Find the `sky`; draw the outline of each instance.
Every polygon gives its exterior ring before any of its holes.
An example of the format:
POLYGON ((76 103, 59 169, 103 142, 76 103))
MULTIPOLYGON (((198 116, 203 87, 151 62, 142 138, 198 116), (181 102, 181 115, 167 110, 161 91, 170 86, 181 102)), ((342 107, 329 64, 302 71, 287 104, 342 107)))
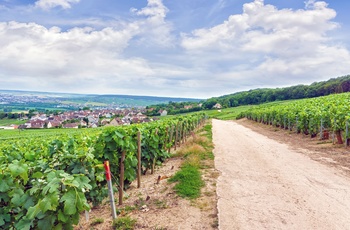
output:
POLYGON ((303 84, 308 84, 350 74, 350 1, 338 0, 327 1, 307 0, 190 0, 36 0, 0 0, 0 89, 76 93, 113 94, 199 98, 209 98, 257 88, 272 88, 303 84))

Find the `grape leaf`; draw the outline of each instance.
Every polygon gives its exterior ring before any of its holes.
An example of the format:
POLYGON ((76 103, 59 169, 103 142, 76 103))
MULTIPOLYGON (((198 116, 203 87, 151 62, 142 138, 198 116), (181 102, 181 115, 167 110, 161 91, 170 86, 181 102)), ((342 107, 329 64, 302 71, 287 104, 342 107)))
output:
POLYGON ((14 225, 15 229, 28 230, 30 230, 33 223, 33 220, 31 220, 23 218, 24 219, 22 219, 16 223, 14 225))
POLYGON ((6 180, 1 179, 0 182, 0 192, 7 192, 9 189, 10 188, 6 181, 6 180))
POLYGON ((10 171, 12 176, 15 177, 19 176, 23 179, 24 183, 27 183, 28 179, 28 165, 22 163, 17 160, 14 160, 13 163, 8 166, 8 167, 10 171))
POLYGON ((63 202, 64 202, 64 214, 69 215, 75 214, 77 211, 76 205, 77 203, 77 196, 75 190, 71 189, 65 194, 61 197, 60 201, 63 202))

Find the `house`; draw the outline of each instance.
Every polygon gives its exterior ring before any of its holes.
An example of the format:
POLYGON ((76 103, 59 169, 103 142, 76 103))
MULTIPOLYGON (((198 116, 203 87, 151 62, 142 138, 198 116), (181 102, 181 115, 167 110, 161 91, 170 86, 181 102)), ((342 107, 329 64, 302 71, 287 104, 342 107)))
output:
POLYGON ((109 124, 111 126, 118 126, 123 124, 123 123, 121 119, 117 117, 117 118, 111 120, 109 124))
POLYGON ((221 109, 222 108, 221 104, 217 103, 211 108, 216 109, 221 109))
POLYGON ((64 124, 63 127, 64 128, 77 128, 75 129, 79 128, 79 124, 77 123, 66 123, 68 124, 64 124))
POLYGON ((45 121, 39 120, 33 120, 35 121, 31 121, 30 124, 30 128, 36 128, 34 129, 44 128, 46 123, 45 121))
POLYGON ((97 115, 97 119, 95 116, 90 115, 86 118, 88 118, 89 124, 94 123, 98 123, 99 119, 97 115))
POLYGON ((192 108, 194 106, 190 105, 186 105, 185 104, 184 109, 188 109, 187 110, 192 108))
POLYGON ((47 123, 47 128, 56 128, 61 126, 61 122, 53 120, 48 122, 47 123))
POLYGON ((97 123, 92 123, 88 126, 91 128, 97 128, 98 127, 97 123))
POLYGON ((143 121, 143 120, 137 117, 133 117, 131 120, 131 124, 133 124, 142 123, 143 121))
POLYGON ((104 126, 110 123, 110 119, 102 119, 100 123, 103 127, 104 126))
POLYGON ((161 116, 167 116, 167 111, 165 110, 159 110, 160 117, 161 116))
POLYGON ((81 127, 87 127, 87 123, 83 120, 81 120, 80 123, 81 127))

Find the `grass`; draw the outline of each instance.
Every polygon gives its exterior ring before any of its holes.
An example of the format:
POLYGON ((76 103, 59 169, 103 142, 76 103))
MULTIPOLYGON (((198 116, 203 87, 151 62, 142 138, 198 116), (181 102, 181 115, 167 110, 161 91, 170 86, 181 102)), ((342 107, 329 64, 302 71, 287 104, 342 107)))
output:
POLYGON ((157 199, 153 201, 155 202, 154 203, 158 209, 164 209, 168 208, 167 202, 162 200, 157 199))
POLYGON ((207 110, 205 111, 208 115, 210 118, 214 118, 222 120, 235 120, 236 118, 240 113, 245 111, 253 107, 255 105, 245 105, 247 106, 242 106, 229 108, 225 109, 217 110, 207 110))
POLYGON ((136 220, 128 216, 124 217, 119 217, 115 220, 113 222, 113 227, 117 230, 130 230, 134 229, 135 223, 136 225, 136 220))
POLYGON ((67 134, 72 134, 84 132, 90 131, 88 132, 98 132, 101 128, 90 130, 92 129, 32 129, 18 130, 20 129, 12 130, 4 130, 0 129, 0 140, 20 139, 37 137, 38 138, 46 137, 51 136, 55 136, 67 134))
POLYGON ((181 169, 172 177, 169 180, 169 182, 178 182, 175 186, 174 188, 178 195, 182 197, 186 197, 192 199, 197 198, 200 196, 200 192, 201 188, 205 185, 201 178, 201 174, 199 168, 190 164, 186 163, 188 164, 183 165, 181 169))
POLYGON ((7 119, 0 119, 0 126, 8 126, 12 124, 18 125, 26 123, 24 122, 26 121, 15 119, 9 119, 5 118, 7 119))
POLYGON ((125 206, 124 208, 120 208, 116 210, 117 215, 119 216, 119 215, 123 216, 128 214, 133 211, 137 209, 139 207, 133 206, 125 206))
MULTIPOLYGON (((256 107, 261 105, 245 105, 243 106, 234 107, 218 110, 204 110, 204 112, 206 112, 210 118, 213 118, 223 120, 236 120, 236 117, 241 113, 246 111, 251 108, 256 107)), ((267 106, 265 105, 270 105, 283 104, 287 104, 296 100, 289 100, 285 101, 278 101, 261 104, 262 105, 267 106)))
POLYGON ((194 138, 189 140, 182 148, 178 150, 175 156, 178 157, 184 157, 184 162, 181 168, 173 177, 169 178, 168 182, 178 182, 174 187, 176 192, 179 196, 191 199, 195 199, 201 196, 201 189, 205 184, 202 178, 201 173, 201 169, 210 167, 208 166, 208 162, 212 162, 214 158, 212 151, 213 147, 212 140, 211 123, 206 123, 197 133, 194 138))
POLYGON ((92 221, 90 225, 93 226, 100 224, 104 222, 104 219, 102 218, 96 218, 93 220, 92 221))

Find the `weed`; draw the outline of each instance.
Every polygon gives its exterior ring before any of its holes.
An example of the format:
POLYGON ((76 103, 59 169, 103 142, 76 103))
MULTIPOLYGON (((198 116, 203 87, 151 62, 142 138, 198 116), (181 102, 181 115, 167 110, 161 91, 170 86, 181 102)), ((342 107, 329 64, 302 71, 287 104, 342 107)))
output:
POLYGON ((112 226, 117 230, 130 230, 134 229, 134 227, 136 223, 136 219, 132 219, 131 217, 127 216, 125 217, 119 217, 115 220, 113 222, 112 226))
POLYGON ((159 226, 155 227, 155 229, 153 230, 167 230, 167 228, 165 227, 157 227, 159 226))
POLYGON ((187 163, 183 165, 181 169, 172 177, 167 181, 172 182, 178 182, 178 184, 176 184, 174 188, 178 195, 192 199, 196 198, 200 196, 200 191, 204 184, 203 180, 201 179, 201 175, 198 167, 192 165, 187 163))
POLYGON ((138 208, 135 206, 125 206, 125 207, 117 209, 116 211, 117 215, 122 215, 122 216, 127 214, 131 212, 136 209, 138 208))
POLYGON ((204 195, 210 197, 215 195, 215 193, 210 191, 206 191, 205 193, 204 191, 204 195))
POLYGON ((157 207, 159 209, 164 209, 168 208, 166 201, 164 201, 156 199, 154 202, 154 203, 157 207))
POLYGON ((146 204, 146 201, 141 197, 139 197, 139 199, 135 201, 135 207, 139 209, 144 205, 146 204))
POLYGON ((94 226, 100 224, 104 222, 104 219, 102 218, 95 218, 95 220, 94 218, 90 224, 92 226, 94 226))
POLYGON ((210 225, 214 228, 218 228, 219 227, 219 223, 218 220, 216 220, 210 225))

